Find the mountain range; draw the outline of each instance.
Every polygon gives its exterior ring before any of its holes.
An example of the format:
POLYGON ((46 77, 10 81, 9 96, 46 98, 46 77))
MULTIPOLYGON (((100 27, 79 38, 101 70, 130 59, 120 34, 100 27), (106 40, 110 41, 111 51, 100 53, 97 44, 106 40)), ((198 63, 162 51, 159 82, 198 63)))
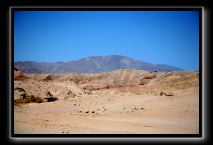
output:
POLYGON ((44 73, 71 73, 75 72, 84 73, 94 73, 107 72, 120 69, 132 69, 150 71, 170 72, 171 71, 183 71, 183 69, 173 66, 161 64, 154 64, 142 61, 135 60, 131 58, 125 56, 115 55, 110 55, 108 56, 93 56, 85 58, 83 58, 79 60, 64 62, 45 62, 25 61, 18 61, 14 63, 14 67, 26 73, 39 73, 37 74, 44 73))

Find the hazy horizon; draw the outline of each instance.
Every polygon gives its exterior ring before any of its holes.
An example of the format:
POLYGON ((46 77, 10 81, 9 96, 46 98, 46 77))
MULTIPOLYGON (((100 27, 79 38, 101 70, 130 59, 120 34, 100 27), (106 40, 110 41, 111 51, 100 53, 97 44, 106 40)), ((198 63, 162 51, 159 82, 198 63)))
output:
MULTIPOLYGON (((109 55, 95 56, 90 56, 78 59, 74 60, 66 61, 39 61, 29 60, 15 61, 15 63, 18 62, 31 62, 46 63, 57 63, 61 62, 64 63, 68 62, 77 61, 83 59, 94 57, 102 57, 115 56, 119 56, 126 57, 128 56, 119 55, 115 55, 111 54, 113 55, 109 55)), ((134 60, 143 62, 148 63, 150 63, 156 65, 168 65, 166 64, 156 64, 149 62, 141 60, 136 60, 135 58, 134 60)), ((128 57, 128 58, 133 59, 133 58, 128 57)), ((185 71, 184 69, 180 68, 181 69, 185 71)), ((176 67, 178 66, 173 66, 176 67)))
POLYGON ((23 61, 50 62, 64 62, 73 61, 94 56, 100 56, 119 55, 128 57, 137 60, 154 64, 162 64, 174 66, 186 70, 199 70, 199 16, 197 11, 82 11, 16 11, 14 14, 14 62, 23 61))

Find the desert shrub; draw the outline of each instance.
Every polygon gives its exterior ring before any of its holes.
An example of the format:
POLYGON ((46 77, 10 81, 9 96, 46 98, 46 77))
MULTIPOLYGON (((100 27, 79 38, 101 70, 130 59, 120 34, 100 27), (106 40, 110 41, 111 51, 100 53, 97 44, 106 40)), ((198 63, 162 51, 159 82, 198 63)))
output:
POLYGON ((27 94, 25 93, 21 95, 23 99, 26 99, 27 98, 27 94))
POLYGON ((144 85, 144 84, 143 80, 140 80, 140 83, 137 85, 144 85))
POLYGON ((53 80, 53 76, 51 75, 49 75, 42 80, 44 81, 49 81, 53 80))
POLYGON ((58 100, 58 98, 54 97, 50 97, 46 98, 47 100, 47 102, 53 102, 58 100))
POLYGON ((110 85, 108 85, 107 84, 106 89, 109 89, 110 87, 110 85))
POLYGON ((42 101, 43 103, 42 98, 34 96, 35 95, 30 95, 27 99, 30 101, 28 103, 34 102, 35 103, 42 103, 42 101))
POLYGON ((49 90, 47 93, 47 97, 43 99, 46 100, 48 102, 53 102, 58 100, 58 98, 53 96, 50 92, 49 90))
POLYGON ((30 103, 34 102, 35 103, 42 103, 43 101, 43 99, 39 97, 37 97, 33 95, 26 95, 25 93, 26 97, 22 99, 20 99, 14 100, 14 104, 15 106, 21 104, 30 103))
POLYGON ((172 93, 166 93, 166 96, 174 96, 174 94, 172 93))
POLYGON ((160 92, 160 96, 164 96, 162 95, 167 96, 174 96, 174 95, 171 91, 170 93, 160 92))
POLYGON ((166 94, 165 92, 160 92, 160 96, 162 96, 166 94))
POLYGON ((38 103, 49 102, 53 102, 58 100, 58 98, 53 96, 50 92, 47 93, 49 96, 45 98, 42 98, 38 96, 32 95, 28 95, 25 93, 24 92, 25 98, 23 95, 23 99, 18 99, 14 100, 14 104, 15 106, 17 105, 29 103, 38 103))

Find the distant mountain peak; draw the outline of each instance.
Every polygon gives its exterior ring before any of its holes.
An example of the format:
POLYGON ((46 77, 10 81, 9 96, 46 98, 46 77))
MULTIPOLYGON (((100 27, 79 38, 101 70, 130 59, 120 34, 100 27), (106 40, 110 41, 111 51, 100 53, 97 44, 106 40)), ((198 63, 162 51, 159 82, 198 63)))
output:
POLYGON ((107 72, 120 69, 132 69, 150 71, 182 71, 182 69, 173 66, 161 64, 154 64, 146 62, 135 60, 129 57, 118 55, 110 55, 106 56, 92 56, 80 59, 80 60, 65 62, 60 61, 55 63, 41 62, 25 61, 15 62, 15 67, 20 70, 27 73, 70 73, 74 72, 87 73, 92 73, 107 72))

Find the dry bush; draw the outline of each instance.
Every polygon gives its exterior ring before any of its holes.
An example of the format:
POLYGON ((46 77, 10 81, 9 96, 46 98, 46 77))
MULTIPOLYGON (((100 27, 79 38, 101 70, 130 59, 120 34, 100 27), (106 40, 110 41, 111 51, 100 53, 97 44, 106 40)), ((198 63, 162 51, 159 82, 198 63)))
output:
POLYGON ((51 75, 49 75, 42 80, 44 81, 52 81, 53 80, 53 76, 51 75))
POLYGON ((175 95, 171 92, 168 93, 164 92, 160 92, 160 96, 164 96, 162 95, 167 96, 173 96, 175 95))
POLYGON ((47 97, 42 100, 45 102, 53 102, 58 100, 58 98, 53 96, 50 92, 49 90, 47 93, 47 97))
POLYGON ((41 97, 33 95, 26 95, 26 98, 20 99, 18 99, 14 100, 14 104, 15 106, 28 103, 38 103, 49 102, 53 102, 58 100, 58 98, 56 97, 50 96, 43 99, 41 97))
POLYGON ((104 88, 109 89, 112 87, 109 85, 108 85, 104 88))
POLYGON ((35 102, 33 103, 42 103, 43 101, 43 99, 39 97, 37 97, 33 95, 27 95, 27 97, 23 99, 20 99, 14 100, 14 104, 15 106, 17 105, 29 103, 35 102))
POLYGON ((30 95, 29 98, 29 102, 28 103, 34 102, 35 103, 42 103, 43 101, 43 99, 39 97, 33 96, 35 95, 30 95))
POLYGON ((44 99, 47 99, 47 102, 53 102, 58 100, 58 98, 56 97, 49 97, 44 99))
POLYGON ((173 93, 170 93, 166 94, 166 96, 174 96, 174 94, 173 93))

